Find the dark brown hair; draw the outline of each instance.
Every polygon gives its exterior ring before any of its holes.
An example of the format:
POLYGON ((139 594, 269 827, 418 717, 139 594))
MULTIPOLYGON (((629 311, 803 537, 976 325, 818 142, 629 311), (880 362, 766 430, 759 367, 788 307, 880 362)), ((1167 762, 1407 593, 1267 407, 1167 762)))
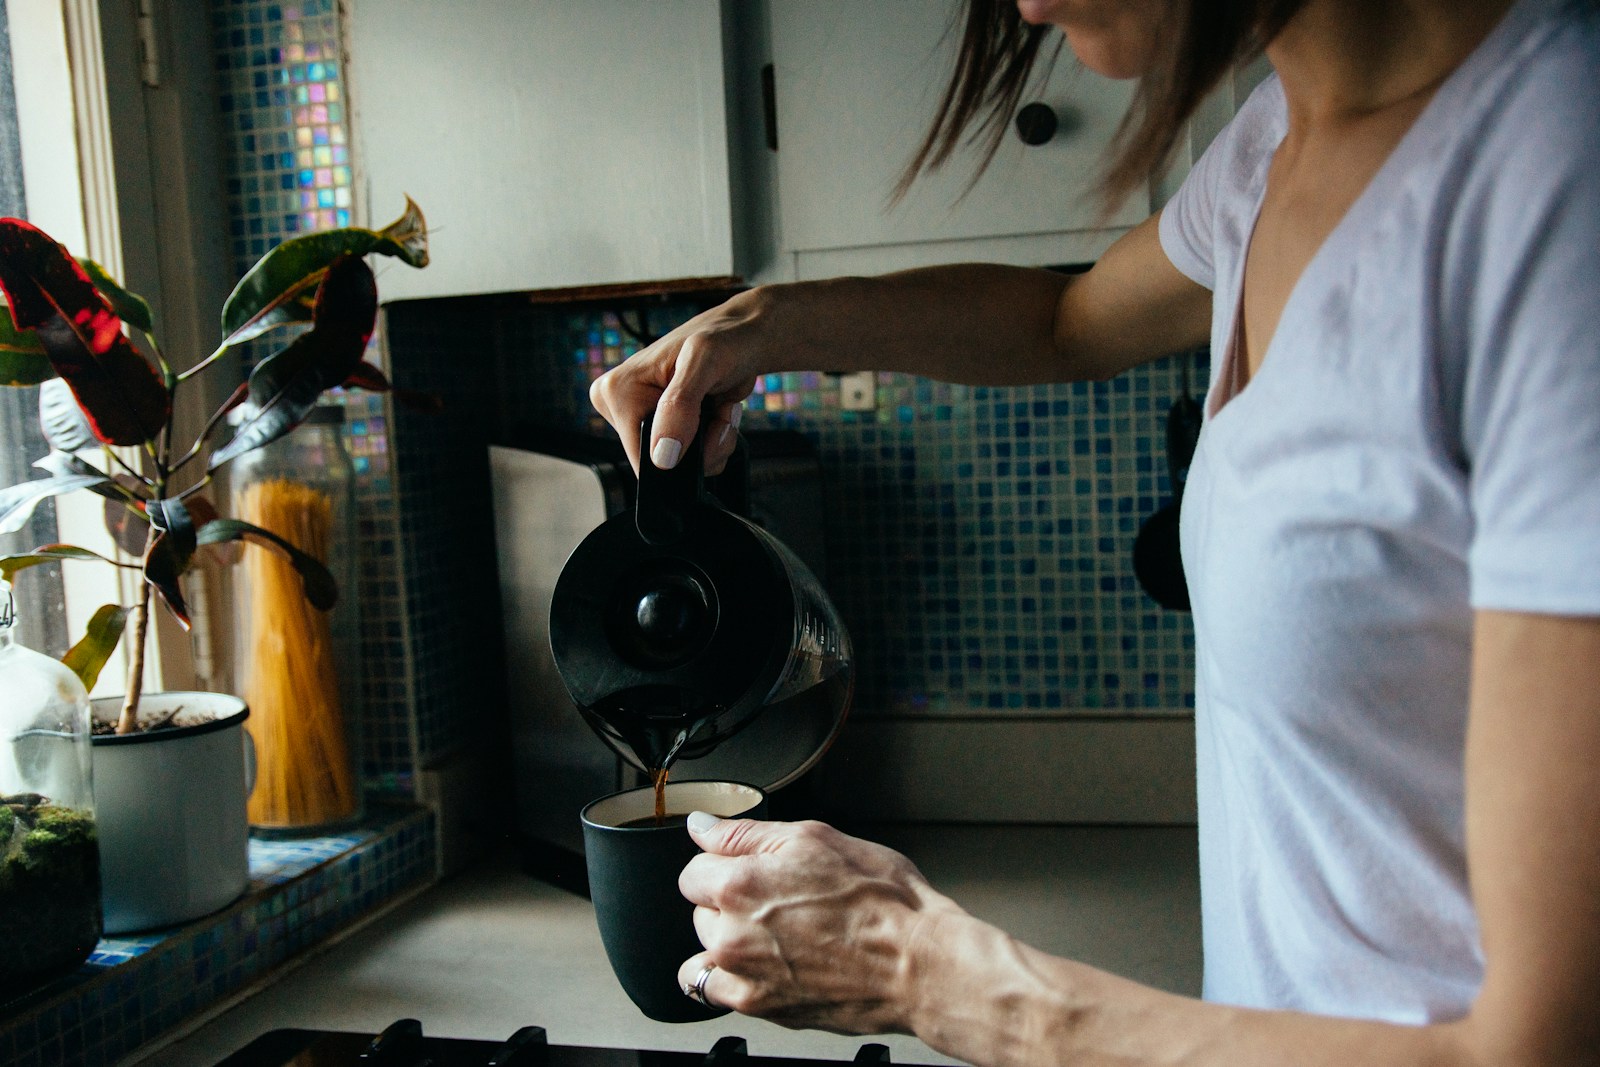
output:
MULTIPOLYGON (((1101 195, 1108 210, 1165 165, 1182 126, 1220 79, 1238 63, 1258 52, 1288 21, 1305 0, 1171 0, 1171 16, 1156 43, 1156 51, 1112 144, 1112 154, 1100 178, 1101 195)), ((960 145, 970 139, 983 153, 974 184, 1003 141, 1008 125, 1042 51, 1048 52, 1047 65, 1054 62, 1065 40, 1059 36, 1051 48, 1044 43, 1054 27, 1027 25, 1019 17, 1014 0, 966 0, 965 26, 956 65, 928 133, 894 190, 894 200, 903 196, 917 176, 945 165, 960 145)))

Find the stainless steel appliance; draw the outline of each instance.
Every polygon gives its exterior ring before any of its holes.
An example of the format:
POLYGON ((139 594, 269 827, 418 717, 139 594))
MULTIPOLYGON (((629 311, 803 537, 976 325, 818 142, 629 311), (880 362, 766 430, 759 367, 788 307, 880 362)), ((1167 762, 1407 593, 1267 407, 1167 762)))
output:
MULTIPOLYGON (((529 841, 581 853, 580 808, 600 795, 643 783, 642 775, 605 745, 586 723, 558 674, 550 649, 550 604, 555 585, 571 553, 607 518, 633 509, 637 484, 620 445, 613 439, 571 434, 530 439, 489 449, 497 557, 508 669, 507 687, 519 832, 529 841)), ((723 506, 774 535, 820 577, 826 574, 822 520, 824 504, 821 471, 814 451, 802 434, 786 431, 748 432, 726 474, 705 483, 723 506)), ((749 754, 761 754, 787 742, 780 720, 765 722, 759 716, 713 752, 675 764, 673 780, 708 778, 751 780, 749 754)))

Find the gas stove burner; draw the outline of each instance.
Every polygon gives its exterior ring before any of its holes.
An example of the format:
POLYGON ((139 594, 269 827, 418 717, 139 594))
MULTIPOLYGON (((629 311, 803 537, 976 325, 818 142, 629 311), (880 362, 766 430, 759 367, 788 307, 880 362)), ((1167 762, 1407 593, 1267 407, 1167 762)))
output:
MULTIPOLYGON (((282 1029, 266 1033, 219 1063, 217 1067, 394 1067, 811 1067, 835 1061, 750 1055, 744 1038, 723 1036, 705 1053, 640 1050, 550 1045, 544 1027, 522 1027, 504 1042, 427 1037, 416 1019, 400 1019, 377 1035, 300 1029, 282 1029)), ((860 1047, 852 1063, 863 1065, 890 1064, 889 1048, 871 1042, 860 1047)))

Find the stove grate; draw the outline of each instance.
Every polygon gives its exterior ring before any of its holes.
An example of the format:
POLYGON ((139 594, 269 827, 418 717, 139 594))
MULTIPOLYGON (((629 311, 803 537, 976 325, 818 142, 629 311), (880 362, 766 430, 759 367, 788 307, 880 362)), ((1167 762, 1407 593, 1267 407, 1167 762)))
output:
MULTIPOLYGON (((503 1042, 426 1036, 419 1020, 407 1018, 395 1021, 377 1035, 306 1029, 278 1029, 263 1035, 222 1061, 217 1067, 478 1067, 817 1067, 834 1061, 751 1055, 745 1038, 724 1035, 705 1053, 551 1045, 544 1027, 524 1026, 503 1042)), ((852 1062, 867 1067, 890 1064, 889 1048, 883 1044, 870 1043, 861 1045, 852 1062)))

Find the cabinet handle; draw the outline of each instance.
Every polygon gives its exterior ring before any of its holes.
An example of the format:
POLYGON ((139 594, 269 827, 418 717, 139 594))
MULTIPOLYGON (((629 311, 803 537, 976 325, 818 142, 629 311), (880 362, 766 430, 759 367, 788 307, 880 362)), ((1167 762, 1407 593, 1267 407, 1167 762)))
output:
POLYGON ((1049 105, 1042 102, 1033 102, 1019 109, 1015 117, 1015 125, 1019 139, 1026 145, 1035 146, 1042 145, 1050 141, 1058 130, 1058 119, 1056 113, 1049 105))

